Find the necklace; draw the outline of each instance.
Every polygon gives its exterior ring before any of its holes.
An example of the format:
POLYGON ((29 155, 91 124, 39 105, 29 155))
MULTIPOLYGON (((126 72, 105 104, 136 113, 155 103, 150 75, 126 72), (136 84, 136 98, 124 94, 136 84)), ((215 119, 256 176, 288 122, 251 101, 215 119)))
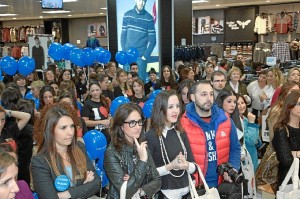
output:
MULTIPOLYGON (((165 165, 166 165, 168 161, 168 165, 170 162, 165 146, 162 136, 159 136, 160 145, 162 157, 165 165), (166 156, 167 161, 166 163, 165 157, 166 156)), ((184 156, 186 160, 187 158, 187 152, 183 142, 180 135, 179 136, 179 132, 176 130, 175 129, 178 138, 180 142, 184 152, 184 156)), ((174 177, 178 178, 183 176, 185 172, 185 170, 183 170, 182 174, 178 175, 178 176, 172 173, 170 169, 170 175, 174 177)), ((169 130, 168 128, 165 128, 164 131, 165 132, 169 130)), ((179 169, 175 169, 173 170, 177 170, 179 169)))

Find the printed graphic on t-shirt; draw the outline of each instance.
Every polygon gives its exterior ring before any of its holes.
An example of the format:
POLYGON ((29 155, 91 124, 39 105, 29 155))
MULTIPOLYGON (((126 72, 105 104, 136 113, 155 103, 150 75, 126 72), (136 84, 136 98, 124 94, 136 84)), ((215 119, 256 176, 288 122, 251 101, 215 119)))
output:
POLYGON ((216 135, 214 130, 210 130, 212 131, 205 132, 206 138, 207 147, 208 153, 208 161, 216 161, 217 159, 216 150, 215 141, 215 137, 216 135))

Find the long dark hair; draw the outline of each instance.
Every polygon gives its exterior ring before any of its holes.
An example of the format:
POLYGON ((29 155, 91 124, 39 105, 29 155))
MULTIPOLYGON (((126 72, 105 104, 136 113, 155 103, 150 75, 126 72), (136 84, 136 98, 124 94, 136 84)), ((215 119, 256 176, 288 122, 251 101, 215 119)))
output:
MULTIPOLYGON (((91 86, 96 85, 100 88, 101 92, 100 93, 100 100, 103 104, 104 106, 107 110, 108 111, 110 110, 109 103, 109 102, 106 97, 102 94, 102 91, 98 81, 92 80, 94 81, 90 81, 89 86, 89 92, 91 88, 91 86)), ((91 99, 89 95, 88 98, 89 99, 91 99)))
POLYGON ((163 72, 165 68, 168 68, 170 72, 169 84, 170 84, 171 89, 177 89, 177 83, 175 79, 174 74, 170 66, 168 65, 166 65, 162 67, 160 81, 161 85, 164 86, 166 85, 166 83, 165 79, 163 75, 163 72))
MULTIPOLYGON (((130 145, 130 144, 125 137, 123 130, 121 128, 125 121, 128 117, 133 111, 137 111, 141 116, 143 120, 144 116, 140 106, 134 103, 130 102, 122 105, 117 108, 114 118, 112 120, 112 125, 110 129, 111 141, 113 145, 117 151, 121 151, 122 147, 125 145, 130 145)), ((138 140, 140 144, 143 139, 143 135, 145 130, 145 126, 143 126, 141 134, 138 140)))
POLYGON ((52 86, 48 85, 44 86, 43 86, 40 91, 39 95, 40 105, 40 109, 42 109, 45 105, 45 103, 43 99, 43 96, 45 92, 50 92, 53 96, 53 102, 56 100, 54 100, 56 95, 54 90, 52 86))
POLYGON ((295 90, 288 94, 288 95, 283 105, 277 121, 275 125, 274 126, 274 130, 284 128, 285 124, 286 126, 290 119, 290 110, 294 108, 297 104, 300 97, 300 90, 295 90))
MULTIPOLYGON (((236 93, 235 93, 224 88, 219 93, 215 101, 215 102, 219 107, 223 109, 223 104, 225 99, 230 96, 236 96, 237 100, 238 99, 236 93)), ((237 105, 236 106, 234 111, 231 115, 230 113, 230 117, 233 121, 235 125, 239 130, 243 132, 243 130, 241 122, 237 105)))
MULTIPOLYGON (((67 152, 70 158, 70 162, 72 166, 72 172, 73 176, 75 176, 77 172, 82 176, 86 176, 87 167, 86 164, 86 158, 85 156, 77 144, 77 128, 79 121, 77 116, 75 110, 71 108, 71 107, 64 103, 60 103, 56 104, 51 104, 47 106, 41 110, 41 116, 35 123, 34 129, 35 135, 35 139, 38 144, 38 154, 45 152, 49 153, 49 161, 53 170, 56 175, 61 175, 59 168, 65 168, 61 163, 63 162, 61 157, 57 151, 56 147, 54 130, 58 122, 61 118, 65 116, 69 117, 73 120, 74 124, 74 136, 71 144, 67 148, 67 152)), ((77 180, 73 177, 74 182, 77 180)))
POLYGON ((22 98, 18 100, 17 105, 18 110, 22 112, 28 113, 32 116, 29 121, 28 124, 29 124, 33 125, 34 123, 34 116, 33 118, 35 108, 35 104, 33 100, 31 99, 26 99, 22 98))
POLYGON ((180 109, 179 113, 178 120, 174 125, 175 125, 175 129, 182 133, 183 129, 179 120, 179 119, 181 116, 181 112, 182 106, 179 99, 180 99, 177 94, 174 90, 169 90, 171 91, 163 91, 159 93, 155 99, 153 108, 152 112, 151 121, 151 128, 155 129, 156 133, 157 136, 161 136, 164 129, 165 128, 166 116, 167 111, 168 107, 168 101, 171 96, 177 96, 180 104, 180 109))
MULTIPOLYGON (((237 98, 237 102, 239 98, 242 98, 244 102, 246 105, 246 109, 244 113, 243 112, 243 116, 247 117, 248 115, 247 102, 243 95, 239 94, 236 94, 237 98)), ((237 106, 238 106, 238 105, 237 104, 237 106)))

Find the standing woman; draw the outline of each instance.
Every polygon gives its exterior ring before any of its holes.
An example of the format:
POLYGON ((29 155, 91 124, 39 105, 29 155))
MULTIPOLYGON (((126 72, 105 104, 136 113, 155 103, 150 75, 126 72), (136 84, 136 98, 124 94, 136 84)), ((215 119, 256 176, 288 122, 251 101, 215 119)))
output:
POLYGON ((170 66, 166 65, 162 67, 162 71, 160 81, 162 90, 169 90, 173 89, 176 90, 177 88, 177 83, 174 76, 173 72, 170 66))
POLYGON ((147 100, 146 96, 145 98, 144 89, 144 84, 142 80, 140 79, 138 79, 133 81, 133 95, 129 97, 130 101, 136 103, 142 108, 143 108, 144 104, 147 100))
POLYGON ((35 134, 38 145, 37 155, 32 158, 31 169, 35 191, 38 195, 39 198, 87 198, 92 196, 98 192, 100 187, 101 181, 87 155, 83 143, 77 142, 76 129, 78 125, 78 119, 75 111, 69 106, 63 103, 59 104, 53 104, 42 110, 41 117, 35 122, 35 134), (54 185, 56 178, 61 175, 66 175, 70 181, 70 186, 66 190, 61 192, 57 190, 54 185))
POLYGON ((120 106, 116 111, 110 132, 112 137, 112 141, 105 152, 104 165, 105 170, 110 182, 110 186, 107 198, 110 199, 118 199, 119 197, 122 184, 127 180, 126 198, 132 198, 134 195, 138 197, 146 196, 146 198, 152 198, 156 192, 161 188, 161 180, 157 171, 149 150, 147 148, 147 143, 143 142, 144 124, 145 122, 141 108, 136 104, 132 103, 128 103, 120 106))
POLYGON ((109 108, 109 101, 100 93, 102 92, 98 82, 96 81, 91 81, 89 85, 89 89, 90 99, 86 100, 84 104, 83 110, 82 113, 82 117, 85 121, 89 131, 90 130, 96 129, 104 133, 108 142, 110 141, 110 137, 108 131, 109 125, 110 127, 109 108))
POLYGON ((281 185, 293 162, 293 158, 300 158, 300 125, 299 127, 300 121, 300 92, 298 89, 297 91, 293 91, 289 94, 284 103, 282 108, 278 119, 274 127, 274 137, 272 141, 273 147, 276 152, 277 158, 279 162, 278 175, 278 185, 281 185))
POLYGON ((246 99, 242 96, 238 94, 237 97, 238 98, 237 103, 238 108, 240 117, 241 118, 244 136, 245 146, 249 153, 251 157, 253 165, 254 165, 254 172, 255 172, 258 166, 258 164, 257 145, 260 140, 259 135, 259 127, 255 122, 256 116, 253 114, 247 111, 247 106, 246 99))
POLYGON ((117 85, 118 86, 114 87, 114 93, 115 97, 123 96, 127 97, 132 95, 132 91, 129 85, 128 86, 127 76, 127 72, 120 68, 120 69, 117 70, 116 77, 117 85))
POLYGON ((148 146, 158 171, 162 179, 162 183, 161 192, 159 192, 158 197, 160 199, 168 198, 173 199, 177 199, 186 198, 189 191, 188 175, 194 173, 195 169, 195 165, 193 164, 194 160, 188 139, 181 126, 179 119, 181 115, 181 104, 175 91, 164 91, 159 93, 155 100, 151 120, 151 129, 146 134, 146 138, 148 146))

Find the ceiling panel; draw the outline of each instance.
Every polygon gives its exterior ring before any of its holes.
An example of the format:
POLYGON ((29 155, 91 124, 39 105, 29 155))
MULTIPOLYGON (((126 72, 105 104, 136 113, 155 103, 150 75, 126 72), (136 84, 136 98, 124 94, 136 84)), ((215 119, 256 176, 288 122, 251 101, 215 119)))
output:
POLYGON ((106 0, 79 0, 76 2, 64 2, 64 10, 69 11, 69 13, 57 14, 47 14, 42 11, 51 11, 48 9, 41 9, 41 0, 0 0, 0 4, 10 5, 6 7, 0 7, 0 14, 7 14, 5 13, 14 14, 18 14, 15 16, 5 16, 7 17, 0 16, 0 21, 10 20, 14 19, 15 20, 24 20, 42 18, 73 18, 82 17, 101 16, 105 16, 107 11, 100 8, 106 8, 106 0))

